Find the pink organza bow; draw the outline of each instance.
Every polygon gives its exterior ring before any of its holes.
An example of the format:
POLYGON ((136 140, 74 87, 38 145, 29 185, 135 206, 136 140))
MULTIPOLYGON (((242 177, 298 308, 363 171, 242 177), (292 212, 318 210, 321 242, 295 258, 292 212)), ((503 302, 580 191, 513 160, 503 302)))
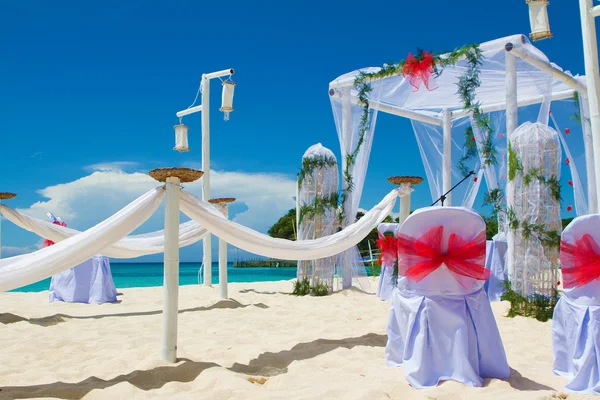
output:
POLYGON ((391 267, 397 258, 398 249, 397 251, 397 242, 395 238, 391 236, 385 236, 380 233, 378 234, 379 238, 376 240, 376 244, 380 252, 377 262, 380 266, 391 267))
POLYGON ((468 242, 459 235, 452 233, 449 238, 447 251, 442 252, 443 226, 436 226, 417 239, 400 234, 397 241, 398 253, 399 274, 405 276, 409 279, 418 282, 437 269, 443 264, 449 269, 456 279, 463 287, 467 288, 465 281, 458 278, 462 276, 478 280, 488 280, 491 271, 485 269, 486 241, 485 232, 480 233, 476 238, 468 242))
POLYGON ((563 281, 563 286, 566 288, 580 287, 596 279, 600 278, 600 250, 598 245, 589 234, 586 234, 572 244, 561 241, 560 258, 563 281))
MULTIPOLYGON (((43 247, 46 247, 51 246, 55 244, 56 243, 48 239, 45 239, 43 243, 43 247)), ((56 221, 52 223, 59 225, 65 227, 67 226, 66 223, 57 221, 56 221)))
POLYGON ((410 53, 409 53, 407 58, 403 67, 403 75, 406 77, 410 77, 410 84, 414 87, 413 92, 418 91, 422 82, 429 91, 437 89, 439 87, 433 78, 434 69, 433 66, 433 57, 432 53, 422 52, 422 58, 420 61, 410 53))

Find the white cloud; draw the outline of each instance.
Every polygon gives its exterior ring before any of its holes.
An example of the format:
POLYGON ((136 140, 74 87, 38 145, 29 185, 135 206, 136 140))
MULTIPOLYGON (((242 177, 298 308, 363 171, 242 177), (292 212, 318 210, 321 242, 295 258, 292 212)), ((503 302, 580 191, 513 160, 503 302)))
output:
POLYGON ((100 172, 118 171, 122 171, 134 169, 140 165, 138 162, 126 161, 117 161, 115 162, 111 162, 99 163, 86 166, 83 169, 86 171, 91 172, 102 171, 100 172))
POLYGON ((25 246, 21 247, 11 246, 2 246, 2 258, 6 258, 16 256, 33 252, 41 248, 41 240, 38 244, 25 246))
MULTIPOLYGON (((60 217, 72 228, 84 230, 104 220, 141 195, 160 184, 146 174, 137 172, 129 173, 118 169, 118 165, 132 165, 136 163, 121 162, 101 164, 112 168, 103 168, 74 181, 47 187, 37 192, 46 200, 36 202, 27 208, 19 209, 22 213, 41 219, 46 219, 46 213, 51 212, 60 217)), ((274 223, 291 208, 295 207, 295 178, 273 173, 255 173, 220 171, 211 171, 211 197, 235 197, 237 205, 232 206, 244 210, 235 215, 234 221, 264 233, 274 223)), ((164 222, 162 207, 137 232, 146 232, 162 229, 164 222)), ((183 185, 186 191, 200 197, 202 192, 202 185, 200 181, 183 185)), ((182 258, 198 260, 198 248, 182 251, 182 258)), ((216 246, 213 244, 213 258, 216 262, 216 246)))

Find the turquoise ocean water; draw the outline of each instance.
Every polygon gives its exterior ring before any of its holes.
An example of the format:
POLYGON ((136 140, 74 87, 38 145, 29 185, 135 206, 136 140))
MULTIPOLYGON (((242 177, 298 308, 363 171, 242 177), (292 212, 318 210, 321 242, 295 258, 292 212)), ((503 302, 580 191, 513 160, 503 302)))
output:
MULTIPOLYGON (((111 269, 116 288, 146 287, 163 286, 163 263, 111 263, 111 269)), ((289 280, 296 277, 296 268, 233 268, 233 263, 228 263, 228 282, 256 282, 289 280)), ((187 285, 198 284, 198 272, 200 267, 200 263, 180 263, 179 278, 180 285, 187 285)), ((19 292, 38 292, 48 290, 50 283, 50 278, 13 290, 19 292)), ((214 262, 212 266, 212 284, 218 284, 218 263, 214 262)))

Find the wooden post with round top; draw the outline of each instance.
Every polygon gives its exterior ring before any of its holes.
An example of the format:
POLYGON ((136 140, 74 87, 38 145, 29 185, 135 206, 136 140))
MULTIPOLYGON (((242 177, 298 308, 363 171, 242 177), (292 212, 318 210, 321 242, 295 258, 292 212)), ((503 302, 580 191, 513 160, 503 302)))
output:
MULTIPOLYGON (((13 198, 17 196, 15 193, 5 192, 0 192, 0 204, 1 206, 2 200, 14 199, 13 198)), ((2 259, 2 250, 1 231, 1 217, 0 219, 0 259, 2 259)))
MULTIPOLYGON (((223 299, 228 299, 228 286, 227 263, 227 243, 219 237, 219 279, 220 297, 223 299)), ((237 199, 233 198, 215 198, 208 201, 217 207, 223 214, 225 218, 228 218, 228 204, 233 202, 237 199)))
POLYGON ((149 175, 157 181, 166 183, 166 195, 164 237, 164 275, 163 294, 164 298, 163 311, 163 332, 161 352, 162 360, 175 363, 177 358, 177 337, 179 266, 179 218, 180 184, 195 181, 204 175, 202 171, 185 168, 163 168, 150 171, 149 175))
MULTIPOLYGON (((399 186, 406 185, 410 186, 419 184, 423 182, 423 178, 416 176, 395 176, 388 178, 388 182, 399 186)), ((399 225, 403 224, 410 214, 410 208, 411 196, 410 191, 408 194, 400 198, 400 202, 399 225)))

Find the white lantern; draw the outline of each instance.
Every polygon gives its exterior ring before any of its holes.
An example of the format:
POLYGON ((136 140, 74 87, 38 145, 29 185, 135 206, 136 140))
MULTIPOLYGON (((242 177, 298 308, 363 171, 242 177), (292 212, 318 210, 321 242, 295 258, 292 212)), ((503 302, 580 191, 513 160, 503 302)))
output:
POLYGON ((189 127, 183 124, 174 125, 176 145, 173 149, 182 152, 187 152, 190 150, 188 146, 188 131, 189 127))
POLYGON ((224 81, 222 84, 223 88, 222 93, 222 105, 220 109, 221 112, 224 112, 224 119, 229 121, 229 113, 234 111, 233 104, 233 96, 236 83, 229 81, 224 81))
POLYGON ((549 4, 548 0, 526 0, 529 7, 529 13, 531 29, 530 37, 535 41, 541 40, 554 37, 550 31, 547 7, 549 4))

